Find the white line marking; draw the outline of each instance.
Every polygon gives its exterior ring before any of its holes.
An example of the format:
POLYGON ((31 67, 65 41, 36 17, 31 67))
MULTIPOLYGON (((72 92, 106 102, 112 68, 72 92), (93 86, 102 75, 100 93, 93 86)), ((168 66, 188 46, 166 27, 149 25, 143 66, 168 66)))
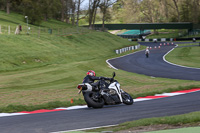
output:
POLYGON ((116 70, 117 70, 119 69, 111 65, 108 61, 114 59, 120 58, 133 54, 137 53, 141 51, 143 51, 145 50, 140 50, 140 51, 136 51, 136 52, 125 55, 122 56, 109 59, 106 60, 106 63, 112 68, 116 70))
POLYGON ((137 98, 139 99, 134 99, 134 102, 137 102, 149 100, 154 100, 151 98, 137 98))
POLYGON ((162 94, 157 94, 154 96, 174 96, 184 94, 186 93, 164 93, 162 94))
POLYGON ((109 59, 105 61, 107 62, 106 63, 112 68, 116 70, 119 70, 116 68, 107 61, 111 60, 109 59))
POLYGON ((97 127, 85 128, 72 130, 63 131, 53 132, 50 133, 63 133, 67 132, 80 131, 88 130, 100 128, 109 127, 114 126, 118 126, 118 124, 114 125, 112 125, 102 126, 97 127))
MULTIPOLYGON (((167 96, 167 97, 179 95, 191 93, 200 91, 200 90, 196 90, 196 91, 181 93, 177 92, 168 93, 156 94, 153 96, 167 96)), ((66 107, 55 108, 57 109, 70 110, 81 109, 88 108, 87 105, 78 106, 80 105, 76 106, 66 107)), ((26 115, 30 113, 0 113, 0 117, 12 116, 21 115, 26 115)), ((142 98, 133 99, 134 102, 137 102, 149 100, 160 99, 158 98, 144 98, 146 97, 142 98)))
POLYGON ((0 117, 10 116, 23 115, 29 114, 27 113, 0 113, 0 117))
POLYGON ((84 106, 73 106, 65 108, 63 107, 57 108, 55 109, 60 109, 69 110, 78 109, 87 108, 87 105, 82 105, 84 106))
POLYGON ((178 47, 178 44, 175 44, 177 45, 163 56, 163 60, 169 64, 181 67, 185 68, 194 69, 200 69, 200 68, 189 67, 176 64, 170 62, 165 59, 166 55, 168 55, 172 50, 173 52, 174 48, 178 47))

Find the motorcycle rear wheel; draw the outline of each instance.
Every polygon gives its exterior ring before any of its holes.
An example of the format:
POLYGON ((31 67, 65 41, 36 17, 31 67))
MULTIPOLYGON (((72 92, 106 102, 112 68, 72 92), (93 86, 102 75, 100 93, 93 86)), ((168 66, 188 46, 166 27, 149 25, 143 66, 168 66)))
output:
POLYGON ((127 93, 126 92, 122 93, 122 95, 123 103, 127 105, 132 105, 133 103, 133 98, 127 93))
POLYGON ((84 99, 86 102, 88 106, 89 107, 98 108, 102 108, 103 107, 105 102, 104 103, 104 99, 100 97, 96 97, 96 93, 94 92, 86 92, 84 95, 84 99))

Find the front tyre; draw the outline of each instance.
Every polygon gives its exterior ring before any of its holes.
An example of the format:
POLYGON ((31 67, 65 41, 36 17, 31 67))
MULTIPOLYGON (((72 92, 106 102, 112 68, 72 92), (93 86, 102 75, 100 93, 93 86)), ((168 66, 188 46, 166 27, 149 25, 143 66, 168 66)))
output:
POLYGON ((94 92, 86 92, 84 95, 84 99, 86 102, 88 106, 89 107, 98 108, 102 108, 104 105, 104 99, 100 97, 94 92))
POLYGON ((127 105, 132 105, 133 103, 133 99, 128 93, 124 92, 120 95, 122 95, 123 103, 127 105))
POLYGON ((146 58, 150 57, 149 56, 148 52, 147 54, 146 52, 146 58))

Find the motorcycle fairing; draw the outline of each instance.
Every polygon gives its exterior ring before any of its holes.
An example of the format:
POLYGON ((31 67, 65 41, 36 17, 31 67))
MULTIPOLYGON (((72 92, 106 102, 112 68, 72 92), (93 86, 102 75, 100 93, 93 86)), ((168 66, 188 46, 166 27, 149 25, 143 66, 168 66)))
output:
POLYGON ((117 93, 120 99, 120 102, 123 102, 121 94, 120 84, 117 82, 113 82, 113 84, 112 82, 108 88, 111 89, 115 90, 117 93))

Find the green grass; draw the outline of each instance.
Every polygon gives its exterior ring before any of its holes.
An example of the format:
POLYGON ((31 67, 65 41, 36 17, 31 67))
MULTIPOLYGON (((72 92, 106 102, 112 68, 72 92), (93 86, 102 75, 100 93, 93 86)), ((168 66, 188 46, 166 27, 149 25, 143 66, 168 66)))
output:
POLYGON ((183 126, 187 124, 187 126, 198 126, 200 122, 200 112, 195 112, 186 114, 181 115, 171 116, 162 117, 148 118, 132 121, 123 123, 118 125, 118 126, 106 128, 102 128, 98 129, 90 130, 87 132, 92 132, 109 131, 115 131, 128 130, 141 129, 138 127, 151 126, 156 125, 160 125, 160 127, 165 124, 175 126, 173 127, 183 126))
MULTIPOLYGON (((122 89, 133 95, 162 91, 164 91, 168 88, 177 88, 177 86, 183 86, 183 88, 191 85, 200 86, 199 81, 192 81, 161 78, 152 78, 148 76, 131 73, 120 70, 111 69, 105 61, 108 59, 131 53, 132 51, 118 55, 115 54, 115 50, 124 47, 138 44, 108 33, 94 31, 86 29, 80 32, 73 32, 70 30, 77 31, 77 28, 65 23, 54 20, 42 23, 41 27, 45 29, 51 28, 54 29, 66 29, 72 32, 67 32, 63 31, 64 34, 69 36, 59 36, 62 34, 49 34, 44 29, 39 36, 36 31, 34 35, 32 29, 30 35, 26 35, 26 31, 19 35, 15 35, 13 32, 9 35, 4 32, 0 35, 0 45, 1 49, 0 60, 0 110, 4 110, 6 112, 16 111, 15 106, 17 109, 20 105, 24 109, 30 110, 30 108, 50 108, 47 104, 54 102, 62 102, 57 106, 62 106, 65 101, 67 105, 71 98, 76 99, 83 99, 83 96, 77 94, 78 89, 76 89, 77 84, 81 83, 86 74, 87 71, 91 69, 97 72, 97 76, 104 76, 111 77, 113 71, 116 71, 116 78, 121 84, 122 89), (14 109, 5 110, 7 107, 13 107, 14 109)), ((0 24, 15 26, 19 23, 25 25, 26 23, 22 21, 24 16, 17 14, 8 15, 2 12, 0 12, 1 17, 0 24)), ((39 29, 39 27, 32 25, 29 26, 39 29)))
POLYGON ((146 38, 150 39, 159 38, 189 38, 196 37, 200 37, 200 34, 191 35, 187 35, 187 31, 185 30, 175 30, 163 29, 159 29, 161 30, 157 30, 158 34, 154 34, 153 31, 154 33, 153 29, 152 32, 151 30, 152 34, 148 35, 146 38))
MULTIPOLYGON (((151 34, 146 37, 146 38, 150 39, 159 38, 175 38, 179 36, 178 31, 170 30, 160 30, 159 29, 158 34, 151 34)), ((152 33, 154 32, 152 31, 151 31, 152 33)))
MULTIPOLYGON (((200 68, 200 62, 199 64, 200 60, 200 47, 198 46, 191 46, 193 47, 188 47, 176 48, 166 56, 166 60, 168 60, 170 62, 180 65, 184 66, 200 68)), ((196 45, 194 44, 179 44, 179 46, 196 45)))
POLYGON ((175 33, 159 33, 158 35, 154 34, 149 35, 145 38, 149 39, 160 38, 177 38, 179 36, 177 32, 175 33))
POLYGON ((9 105, 5 107, 0 108, 0 112, 5 112, 10 113, 15 112, 28 111, 32 111, 42 109, 54 109, 60 107, 67 107, 77 105, 84 105, 86 104, 84 100, 82 99, 77 99, 73 100, 73 103, 72 103, 68 101, 67 102, 65 101, 66 102, 56 101, 50 102, 38 105, 27 105, 29 106, 25 105, 9 105))
MULTIPOLYGON (((158 34, 151 34, 146 37, 146 38, 150 39, 159 38, 179 38, 183 36, 186 31, 184 30, 177 30, 163 29, 159 29, 161 30, 157 30, 158 34)), ((155 31, 152 30, 151 32, 153 33, 155 31)))
MULTIPOLYGON (((54 101, 41 104, 35 105, 15 105, 11 104, 7 106, 0 108, 0 112, 7 112, 11 113, 12 112, 29 111, 33 111, 39 109, 52 109, 60 107, 67 107, 75 105, 86 105, 85 101, 84 100, 79 98, 80 99, 76 99, 72 100, 75 102, 71 103, 70 101, 54 101)), ((131 94, 131 95, 134 99, 139 97, 152 96, 156 94, 160 94, 164 93, 177 91, 182 90, 186 90, 194 88, 198 88, 199 86, 192 85, 190 86, 186 86, 182 87, 180 86, 176 88, 169 88, 167 89, 154 91, 141 93, 135 94, 131 94)))

